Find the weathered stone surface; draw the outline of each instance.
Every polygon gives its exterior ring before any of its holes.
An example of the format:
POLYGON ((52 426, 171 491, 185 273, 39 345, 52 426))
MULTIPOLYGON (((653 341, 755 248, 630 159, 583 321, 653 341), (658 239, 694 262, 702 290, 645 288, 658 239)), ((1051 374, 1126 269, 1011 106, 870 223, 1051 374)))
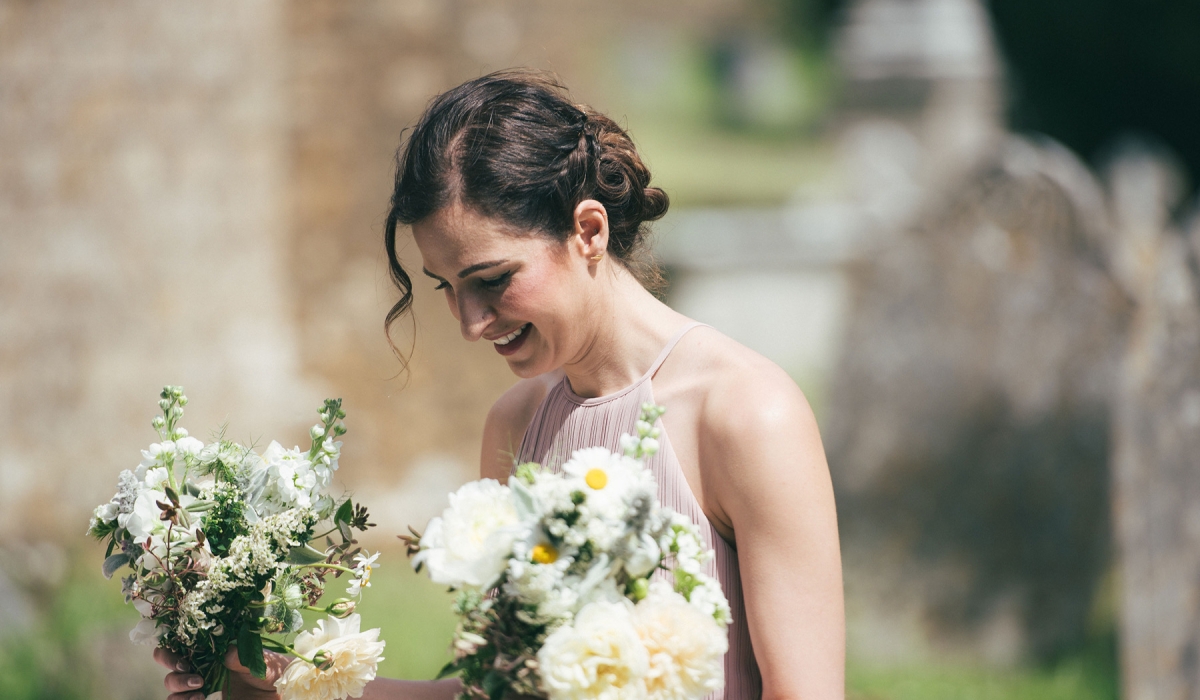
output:
POLYGON ((1116 252, 1124 281, 1137 303, 1119 375, 1114 428, 1114 511, 1121 579, 1120 624, 1124 697, 1128 700, 1181 700, 1200 697, 1200 226, 1193 225, 1190 236, 1171 227, 1167 215, 1175 197, 1169 192, 1170 170, 1149 152, 1120 158, 1109 170, 1115 213, 1125 235, 1125 244, 1116 252))
POLYGON ((1006 662, 1051 655, 1081 638, 1097 584, 1109 564, 1108 485, 1109 406, 1130 303, 1105 270, 1102 197, 1091 175, 1070 154, 1052 145, 1013 140, 980 170, 931 204, 917 226, 888 240, 853 271, 855 295, 841 366, 831 388, 826 444, 838 494, 851 597, 851 642, 869 655, 912 656, 921 648, 1006 662))

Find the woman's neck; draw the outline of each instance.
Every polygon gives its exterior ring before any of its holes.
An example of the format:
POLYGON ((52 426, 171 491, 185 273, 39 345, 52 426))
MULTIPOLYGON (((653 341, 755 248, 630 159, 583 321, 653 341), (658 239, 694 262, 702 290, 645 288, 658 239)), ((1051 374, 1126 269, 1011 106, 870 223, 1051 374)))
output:
POLYGON ((598 307, 589 315, 593 320, 591 331, 582 350, 574 360, 564 364, 563 369, 574 392, 583 397, 603 396, 617 392, 639 379, 650 367, 672 335, 686 319, 646 291, 627 270, 619 269, 614 272, 598 307))

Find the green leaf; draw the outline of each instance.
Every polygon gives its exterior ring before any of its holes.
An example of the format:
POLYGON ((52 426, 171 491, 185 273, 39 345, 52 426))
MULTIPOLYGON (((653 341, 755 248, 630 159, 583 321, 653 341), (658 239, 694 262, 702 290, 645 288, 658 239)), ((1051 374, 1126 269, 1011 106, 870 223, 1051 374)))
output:
POLYGON ((262 679, 266 676, 266 665, 261 636, 247 626, 242 628, 238 636, 237 647, 239 661, 256 677, 262 679))
POLYGON ((292 547, 289 551, 287 558, 288 563, 299 565, 303 565, 312 564, 325 561, 326 557, 325 553, 307 545, 292 547))
POLYGON ((185 510, 196 513, 201 512, 205 512, 213 508, 217 505, 214 501, 198 500, 185 507, 185 510))
POLYGON ((523 520, 527 520, 536 519, 539 514, 535 497, 522 480, 516 479, 509 482, 509 487, 515 498, 514 500, 519 517, 523 520))
POLYGON ((343 538, 345 542, 349 542, 354 539, 348 523, 344 522, 337 522, 338 529, 343 538))
POLYGON ((435 680, 440 680, 455 674, 459 672, 461 669, 458 661, 451 661, 444 665, 435 678, 435 680))
POLYGON ((490 700, 501 700, 507 691, 508 687, 503 674, 493 668, 487 672, 482 681, 482 688, 488 695, 490 700))
POLYGON ((131 559, 129 555, 123 552, 120 552, 107 557, 102 564, 102 572, 106 579, 111 579, 112 575, 120 568, 130 563, 131 559))
POLYGON ((350 523, 353 517, 353 504, 351 499, 347 499, 338 509, 334 516, 334 523, 350 523))

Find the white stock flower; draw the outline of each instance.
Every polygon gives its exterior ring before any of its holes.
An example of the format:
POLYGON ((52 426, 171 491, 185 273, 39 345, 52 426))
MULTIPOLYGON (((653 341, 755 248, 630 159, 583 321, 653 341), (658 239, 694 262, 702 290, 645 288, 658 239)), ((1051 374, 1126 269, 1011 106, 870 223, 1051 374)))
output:
POLYGON ((704 574, 696 574, 695 578, 700 582, 690 593, 687 601, 694 607, 705 615, 712 618, 723 627, 729 624, 731 617, 730 607, 718 581, 704 574))
POLYGON ((329 479, 323 479, 314 468, 306 453, 297 448, 286 449, 273 440, 261 456, 267 471, 266 482, 261 499, 270 505, 265 510, 276 512, 292 507, 311 508, 328 483, 329 479))
POLYGON ((633 623, 630 604, 626 600, 617 603, 599 602, 585 606, 576 617, 573 624, 560 627, 548 636, 537 656, 542 685, 551 700, 643 700, 646 696, 645 679, 649 670, 649 657, 633 623))
POLYGON ((163 486, 169 484, 169 475, 168 470, 164 467, 155 467, 147 469, 143 482, 147 488, 160 491, 163 490, 163 486))
POLYGON ((633 615, 633 624, 648 654, 649 668, 645 682, 647 700, 698 700, 723 687, 723 657, 729 648, 725 629, 660 581, 655 583, 649 596, 636 605, 633 615))
POLYGON ((662 551, 654 539, 647 534, 634 532, 627 536, 625 554, 625 569, 631 577, 638 578, 648 576, 660 562, 662 555, 662 551))
POLYGON ((129 533, 136 542, 144 542, 150 535, 165 532, 166 524, 160 517, 163 511, 158 505, 159 502, 169 502, 164 492, 147 488, 139 492, 133 504, 132 512, 118 516, 118 523, 127 529, 129 533))
POLYGON ((153 467, 162 467, 167 466, 170 460, 173 459, 175 452, 175 442, 167 440, 160 443, 152 443, 146 450, 142 450, 143 459, 139 466, 137 476, 141 478, 146 470, 153 467))
POLYGON ((199 458, 205 447, 203 442, 193 437, 188 436, 181 438, 175 442, 175 446, 177 455, 195 459, 199 458))
POLYGON ((331 617, 318 621, 314 630, 301 632, 292 647, 300 654, 310 659, 318 656, 329 665, 324 670, 301 659, 294 659, 274 685, 284 700, 340 700, 347 697, 360 698, 366 684, 375 678, 385 643, 378 640, 379 628, 360 633, 361 616, 352 614, 341 620, 331 617))
POLYGON ((152 618, 153 608, 149 602, 142 599, 133 599, 133 605, 144 618, 130 631, 129 637, 133 643, 151 646, 156 646, 165 629, 159 628, 156 621, 152 618))
POLYGON ((449 497, 450 504, 441 516, 431 520, 420 542, 421 550, 413 560, 413 566, 423 564, 429 568, 431 580, 450 586, 469 586, 485 589, 491 587, 504 570, 514 541, 524 533, 508 488, 491 478, 467 483, 449 497))

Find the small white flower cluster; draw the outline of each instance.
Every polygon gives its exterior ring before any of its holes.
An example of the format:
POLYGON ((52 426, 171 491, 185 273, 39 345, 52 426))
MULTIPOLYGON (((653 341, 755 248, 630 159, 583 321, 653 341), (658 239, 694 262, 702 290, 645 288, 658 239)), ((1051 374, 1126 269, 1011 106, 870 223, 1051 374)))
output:
MULTIPOLYGON (((482 667, 470 659, 495 656, 494 666, 535 669, 541 682, 533 687, 555 700, 613 699, 696 700, 720 687, 729 608, 718 582, 703 573, 703 564, 711 555, 693 522, 658 503, 656 480, 641 460, 658 450, 660 406, 646 405, 634 435, 621 436, 622 455, 600 447, 576 450, 557 475, 530 464, 520 465, 506 487, 491 479, 470 482, 451 495, 448 509, 429 523, 413 559, 415 568, 427 567, 432 580, 463 590, 459 605, 463 620, 456 634, 455 646, 467 698, 484 698, 482 667), (499 622, 506 633, 489 635, 499 622), (690 636, 687 642, 672 639, 677 633, 690 636)), ((530 688, 517 671, 506 677, 512 691, 525 694, 530 688)))
POLYGON ((340 400, 327 400, 319 413, 322 421, 310 430, 311 448, 286 449, 273 440, 261 455, 247 447, 221 439, 206 445, 177 425, 187 401, 180 387, 165 387, 161 395, 162 416, 151 421, 161 439, 144 450, 138 466, 120 473, 115 496, 94 510, 88 533, 109 543, 103 570, 107 577, 126 566, 133 571, 123 580, 122 591, 143 617, 129 637, 136 642, 159 645, 183 657, 205 679, 202 689, 207 695, 221 688, 225 678, 224 655, 236 641, 241 659, 253 670, 263 661, 262 647, 297 654, 287 677, 310 679, 285 684, 280 689, 286 699, 329 698, 361 695, 361 679, 373 676, 382 645, 375 630, 359 634, 359 620, 339 624, 336 620, 353 614, 357 602, 343 598, 322 607, 315 607, 324 592, 326 572, 351 573, 351 592, 357 596, 367 586, 378 556, 359 551, 350 529, 369 528, 367 510, 344 498, 339 504, 329 493, 343 443, 334 439, 345 432, 340 400), (327 612, 334 621, 320 636, 324 651, 300 653, 268 635, 293 633, 303 627, 302 609, 327 612), (342 543, 316 550, 312 543, 338 532, 342 543), (295 664, 322 671, 315 681, 295 664))
POLYGON ((225 611, 221 602, 228 593, 245 586, 247 581, 256 581, 265 577, 272 579, 289 566, 282 558, 291 548, 300 545, 300 537, 318 520, 311 510, 293 509, 265 517, 252 524, 248 533, 235 538, 230 545, 228 555, 215 559, 209 564, 206 576, 184 595, 176 630, 180 639, 189 644, 195 643, 197 634, 207 631, 221 637, 225 630, 216 630, 218 623, 211 617, 225 611))

